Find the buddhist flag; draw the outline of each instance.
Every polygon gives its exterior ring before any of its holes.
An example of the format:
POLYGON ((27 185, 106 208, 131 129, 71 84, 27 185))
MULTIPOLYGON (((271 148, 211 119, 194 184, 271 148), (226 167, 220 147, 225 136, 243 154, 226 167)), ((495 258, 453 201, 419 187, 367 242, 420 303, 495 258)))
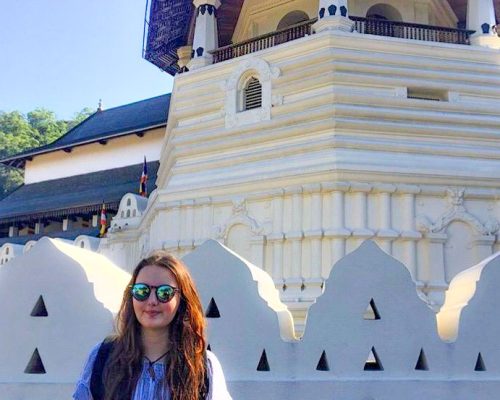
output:
POLYGON ((105 208, 105 204, 103 202, 102 206, 100 220, 100 229, 99 236, 102 237, 104 236, 107 230, 107 221, 105 208))
POLYGON ((140 183, 139 194, 144 197, 147 197, 147 183, 148 177, 147 168, 146 157, 144 157, 143 169, 142 174, 140 179, 140 183))

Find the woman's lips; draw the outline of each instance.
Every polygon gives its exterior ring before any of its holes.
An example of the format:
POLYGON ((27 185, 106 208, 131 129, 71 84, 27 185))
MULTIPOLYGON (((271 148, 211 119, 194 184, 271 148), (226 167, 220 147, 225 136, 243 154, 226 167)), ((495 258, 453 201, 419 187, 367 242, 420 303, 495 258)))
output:
POLYGON ((149 316, 150 317, 154 317, 160 314, 160 312, 156 311, 145 311, 145 314, 149 316))

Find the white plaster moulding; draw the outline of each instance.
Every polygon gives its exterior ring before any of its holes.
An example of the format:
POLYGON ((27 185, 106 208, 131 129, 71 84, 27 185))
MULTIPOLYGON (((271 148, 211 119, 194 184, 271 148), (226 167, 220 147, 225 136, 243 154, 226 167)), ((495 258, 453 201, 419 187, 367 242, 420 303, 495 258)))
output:
MULTIPOLYGON (((428 196, 442 198, 446 195, 448 188, 440 186, 425 185, 391 184, 381 182, 377 183, 367 183, 363 190, 375 194, 388 193, 394 196, 414 195, 417 196, 428 196)), ((281 188, 274 188, 262 191, 246 192, 239 192, 248 201, 255 201, 268 200, 277 196, 285 198, 298 194, 309 193, 304 191, 302 185, 294 185, 281 188)), ((350 191, 355 191, 351 187, 356 186, 349 182, 338 182, 324 181, 319 183, 313 184, 317 189, 317 193, 327 194, 334 191, 340 191, 346 193, 350 191)), ((467 187, 464 193, 464 199, 481 199, 500 200, 500 189, 484 189, 467 187)), ((205 205, 211 205, 216 206, 233 204, 234 194, 225 195, 209 197, 193 198, 194 206, 201 207, 205 205)), ((182 205, 181 201, 175 200, 160 202, 163 210, 179 207, 182 205)), ((168 197, 169 193, 166 190, 164 195, 168 197)))
POLYGON ((265 121, 259 125, 259 130, 255 132, 255 127, 253 129, 216 129, 204 131, 194 134, 183 136, 176 135, 172 142, 176 147, 177 154, 184 155, 183 148, 177 149, 177 147, 183 146, 187 144, 191 144, 198 155, 200 151, 216 149, 232 148, 236 143, 240 145, 259 144, 263 142, 263 140, 268 141, 279 139, 289 139, 295 136, 299 137, 304 134, 305 127, 308 127, 307 131, 315 130, 319 132, 332 128, 333 119, 332 118, 333 111, 331 106, 324 106, 320 109, 312 110, 304 115, 299 122, 296 117, 294 126, 289 126, 293 116, 288 116, 285 118, 274 118, 270 121, 265 121))
MULTIPOLYGON (((463 182, 458 182, 454 184, 448 179, 435 185, 429 183, 423 184, 417 184, 417 182, 407 183, 394 183, 394 177, 391 177, 390 184, 394 184, 396 188, 395 196, 418 194, 437 197, 443 197, 446 193, 446 188, 451 186, 458 187, 467 186, 465 193, 465 199, 487 199, 496 201, 500 199, 500 188, 498 188, 498 182, 496 182, 496 188, 478 186, 476 180, 473 180, 474 186, 469 186, 463 182)), ((195 203, 198 196, 211 199, 209 204, 229 203, 234 194, 233 185, 229 185, 226 187, 207 191, 203 189, 196 190, 196 193, 191 191, 185 192, 173 192, 169 188, 158 191, 159 203, 155 210, 165 209, 173 206, 176 198, 185 198, 186 195, 195 196, 195 203), (230 193, 218 195, 217 192, 229 192, 230 193)), ((284 190, 284 196, 289 196, 296 192, 301 193, 302 189, 300 185, 286 186, 278 189, 275 185, 280 183, 275 181, 267 190, 255 191, 255 187, 250 184, 239 186, 238 193, 242 194, 249 200, 257 200, 264 199, 275 196, 276 191, 284 190)), ((332 190, 348 191, 350 187, 349 181, 331 181, 337 178, 331 177, 332 180, 320 180, 322 189, 325 193, 332 190)), ((378 184, 386 184, 387 180, 377 180, 377 174, 371 174, 373 177, 372 181, 378 182, 372 184, 375 189, 378 184)), ((313 182, 318 182, 314 176, 309 179, 315 179, 313 182)), ((355 174, 356 181, 359 181, 359 177, 355 174)), ((348 174, 344 174, 345 179, 348 174)))
POLYGON ((435 123, 431 124, 424 121, 410 125, 403 121, 377 120, 373 118, 368 118, 364 119, 345 117, 335 117, 335 124, 336 128, 361 133, 386 136, 393 136, 394 133, 404 135, 408 137, 414 136, 418 136, 434 138, 443 136, 466 141, 472 141, 476 139, 488 139, 491 144, 491 139, 498 139, 498 129, 479 127, 475 129, 472 127, 447 125, 435 123))
POLYGON ((430 42, 373 35, 345 33, 345 32, 336 31, 334 32, 322 32, 308 37, 317 40, 326 35, 330 40, 331 46, 355 50, 363 50, 378 51, 382 53, 390 53, 399 54, 402 56, 433 57, 437 57, 441 60, 480 63, 494 63, 500 60, 500 55, 497 51, 477 46, 471 46, 434 42, 430 42))
POLYGON ((499 148, 487 148, 488 143, 485 143, 483 148, 479 148, 476 141, 476 146, 470 145, 467 146, 454 143, 441 143, 424 142, 425 138, 419 138, 420 140, 401 138, 393 140, 389 139, 380 139, 376 137, 366 137, 364 138, 356 137, 355 133, 347 137, 336 134, 332 139, 332 146, 336 148, 367 150, 376 150, 388 151, 398 153, 402 152, 410 154, 431 154, 435 156, 468 157, 469 158, 480 159, 500 160, 499 148))
POLYGON ((407 121, 410 125, 412 121, 435 122, 440 122, 460 124, 471 126, 475 125, 482 126, 487 126, 496 127, 500 122, 500 118, 496 116, 491 116, 475 115, 460 113, 448 113, 444 117, 442 112, 426 110, 425 111, 408 109, 393 109, 385 107, 381 107, 364 105, 343 104, 339 103, 334 106, 336 114, 335 115, 341 117, 351 117, 387 119, 398 119, 407 121))
POLYGON ((477 160, 470 158, 447 157, 446 164, 442 162, 442 157, 436 157, 432 155, 410 155, 406 153, 384 152, 380 151, 374 154, 370 151, 336 148, 335 151, 324 149, 324 146, 317 146, 314 156, 309 155, 305 156, 299 151, 287 155, 288 162, 284 164, 281 158, 268 158, 264 164, 261 158, 256 158, 243 164, 204 166, 203 170, 196 173, 192 169, 185 173, 179 172, 173 176, 169 183, 171 191, 180 191, 213 186, 234 184, 247 182, 260 183, 268 179, 282 179, 299 175, 303 175, 305 170, 310 175, 325 173, 333 170, 337 173, 357 172, 358 176, 362 174, 385 174, 389 177, 383 181, 399 176, 404 177, 414 176, 421 184, 424 179, 429 181, 438 180, 453 182, 462 182, 467 186, 472 182, 484 180, 488 180, 498 186, 498 163, 490 160, 477 160), (363 158, 363 164, 358 163, 363 158))
MULTIPOLYGON (((474 114, 474 112, 481 112, 481 116, 490 114, 500 118, 500 112, 498 106, 500 103, 500 90, 499 93, 498 101, 493 101, 488 104, 484 104, 474 105, 467 102, 434 101, 396 97, 395 95, 375 96, 366 88, 364 93, 357 92, 352 90, 354 88, 347 86, 344 87, 337 85, 330 88, 330 92, 334 97, 335 102, 342 103, 365 105, 373 104, 375 98, 377 102, 377 107, 386 106, 391 106, 397 109, 404 109, 405 107, 412 110, 420 110, 428 112, 450 112, 448 113, 458 112, 466 114, 474 114)), ((443 116, 443 119, 447 118, 443 116)))
MULTIPOLYGON (((475 73, 485 77, 487 79, 495 76, 498 72, 494 58, 483 64, 478 64, 477 59, 465 60, 442 57, 440 51, 438 57, 436 57, 436 48, 425 54, 412 54, 407 52, 401 53, 397 51, 391 51, 391 48, 378 49, 365 49, 361 47, 353 48, 338 46, 337 47, 333 43, 334 53, 330 52, 330 61, 334 61, 338 66, 347 65, 354 65, 364 71, 369 67, 378 67, 385 66, 388 68, 400 68, 406 70, 414 70, 418 73, 438 73, 444 69, 462 75, 475 73), (419 66, 426 65, 426 70, 419 69, 415 66, 417 61, 419 66)), ((461 46, 461 49, 466 51, 471 47, 467 46, 461 46)))
POLYGON ((438 80, 427 80, 423 77, 419 78, 412 75, 404 76, 380 74, 376 75, 372 74, 368 71, 364 72, 359 72, 355 75, 348 71, 335 71, 335 77, 332 83, 341 83, 347 81, 357 85, 364 84, 368 86, 376 78, 378 85, 397 87, 415 87, 420 88, 446 90, 461 93, 471 93, 480 96, 488 96, 498 98, 498 90, 495 86, 483 87, 476 85, 470 85, 466 83, 453 82, 438 80))
POLYGON ((176 174, 197 173, 202 165, 206 168, 234 167, 236 165, 240 165, 248 163, 275 159, 278 153, 281 158, 302 154, 306 151, 313 152, 318 151, 322 151, 328 148, 334 151, 331 139, 328 137, 316 137, 316 134, 313 141, 313 136, 305 136, 299 141, 278 147, 274 146, 270 146, 263 149, 241 148, 237 151, 233 151, 224 155, 218 154, 214 154, 207 157, 203 160, 196 160, 185 163, 180 162, 175 170, 176 174))

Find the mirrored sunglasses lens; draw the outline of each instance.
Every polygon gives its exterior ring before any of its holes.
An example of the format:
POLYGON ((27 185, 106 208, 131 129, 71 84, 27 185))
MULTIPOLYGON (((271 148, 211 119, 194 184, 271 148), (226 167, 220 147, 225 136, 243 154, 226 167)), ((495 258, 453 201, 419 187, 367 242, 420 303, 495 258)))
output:
POLYGON ((159 301, 163 302, 167 302, 171 300, 174 296, 175 292, 174 288, 168 285, 162 285, 157 288, 157 296, 159 301))
POLYGON ((143 301, 147 299, 149 297, 150 293, 150 289, 147 285, 143 284, 135 284, 132 288, 132 295, 135 299, 139 301, 143 301))

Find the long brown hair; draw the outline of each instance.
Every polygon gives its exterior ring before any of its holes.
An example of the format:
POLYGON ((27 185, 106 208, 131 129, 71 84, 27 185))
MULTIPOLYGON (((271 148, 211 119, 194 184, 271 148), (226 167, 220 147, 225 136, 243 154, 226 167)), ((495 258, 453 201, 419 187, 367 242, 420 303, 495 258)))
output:
MULTIPOLYGON (((167 357, 167 368, 164 388, 168 385, 172 400, 199 400, 200 393, 206 396, 205 379, 206 370, 205 351, 206 342, 205 337, 205 321, 200 300, 193 281, 185 265, 179 260, 165 251, 159 250, 139 262, 132 275, 130 285, 134 284, 141 269, 149 265, 153 265, 168 269, 175 276, 180 294, 180 302, 176 315, 168 327, 168 335, 170 343, 170 351, 167 357)), ((124 292, 122 303, 116 319, 116 336, 111 354, 104 370, 103 379, 106 400, 131 399, 140 374, 142 369, 144 351, 141 339, 141 328, 133 310, 132 297, 128 285, 124 292)))

